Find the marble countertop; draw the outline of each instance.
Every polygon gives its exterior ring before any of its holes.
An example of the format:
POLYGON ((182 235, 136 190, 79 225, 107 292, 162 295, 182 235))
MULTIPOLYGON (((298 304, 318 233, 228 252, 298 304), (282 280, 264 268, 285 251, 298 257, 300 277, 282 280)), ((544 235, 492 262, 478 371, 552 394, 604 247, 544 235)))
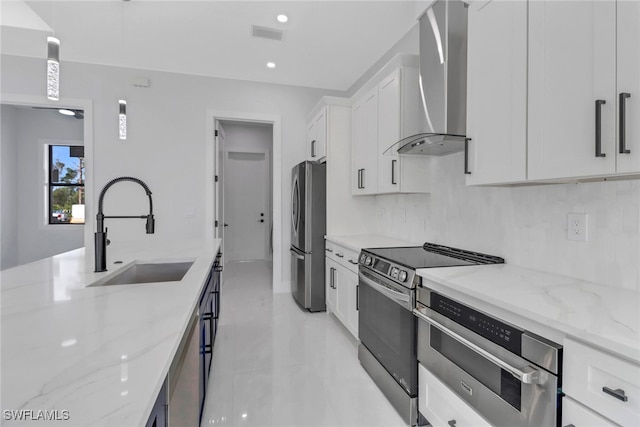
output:
POLYGON ((426 280, 423 285, 489 313, 561 344, 564 337, 570 336, 599 347, 640 364, 640 292, 609 287, 573 278, 505 264, 463 267, 421 269, 416 272, 426 280))
POLYGON ((334 243, 339 244, 355 251, 359 251, 364 248, 394 247, 411 246, 422 246, 423 243, 408 242, 384 236, 376 235, 364 235, 340 236, 326 235, 325 239, 334 243))
POLYGON ((199 296, 220 244, 217 240, 199 241, 110 245, 108 250, 109 272, 93 273, 93 258, 83 248, 0 272, 1 306, 1 381, 2 425, 21 425, 110 426, 144 426, 151 411, 189 321, 197 305, 199 296), (86 287, 91 283, 124 268, 134 260, 148 260, 195 261, 182 281, 99 287, 86 287), (69 420, 49 421, 17 421, 8 419, 7 411, 32 410, 34 418, 38 411, 57 410, 59 418, 64 418, 64 410, 69 420), (124 261, 117 267, 113 263, 114 259, 124 261))

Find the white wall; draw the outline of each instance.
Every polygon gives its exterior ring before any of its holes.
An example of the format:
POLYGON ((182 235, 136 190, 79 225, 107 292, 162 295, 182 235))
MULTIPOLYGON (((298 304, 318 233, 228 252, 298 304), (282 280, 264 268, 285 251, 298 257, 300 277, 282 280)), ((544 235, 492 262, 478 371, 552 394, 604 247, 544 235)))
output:
POLYGON ((48 225, 46 214, 46 188, 44 178, 44 164, 46 160, 44 149, 46 141, 73 141, 77 145, 83 145, 83 121, 71 117, 63 116, 55 111, 2 105, 3 134, 1 144, 3 148, 3 164, 2 173, 3 191, 2 199, 3 213, 2 224, 3 228, 2 245, 3 269, 30 262, 84 246, 83 225, 48 225), (11 120, 9 135, 5 135, 4 125, 7 118, 11 120), (10 212, 6 220, 4 216, 5 209, 10 210, 12 204, 15 212, 10 212), (5 157, 5 145, 14 149, 5 157), (10 254, 11 249, 6 250, 5 245, 12 247, 16 254, 10 254), (5 170, 5 162, 12 163, 5 170), (12 230, 5 234, 4 230, 12 230))
MULTIPOLYGON (((138 240, 151 243, 158 240, 202 237, 205 229, 205 174, 206 112, 210 110, 277 115, 282 118, 282 165, 281 212, 290 211, 290 182, 287 178, 293 165, 305 158, 305 117, 323 95, 341 95, 331 91, 144 70, 134 70, 62 61, 61 66, 61 97, 93 100, 94 174, 94 201, 95 205, 102 186, 112 178, 124 175, 132 175, 146 182, 153 193, 156 235, 145 235, 144 220, 106 220, 111 240, 138 240), (128 100, 128 141, 117 140, 117 100, 123 96, 128 100), (148 77, 151 82, 150 88, 123 87, 124 83, 137 76, 148 77), (188 219, 183 213, 190 208, 195 209, 196 216, 188 219)), ((1 87, 3 92, 21 94, 40 95, 45 93, 44 60, 2 55, 1 87)), ((134 184, 120 183, 111 188, 105 198, 105 214, 145 214, 148 208, 144 192, 134 184)), ((287 252, 290 244, 289 223, 283 220, 281 231, 282 250, 287 252)), ((289 281, 290 259, 283 252, 281 267, 284 280, 289 281)), ((95 212, 87 211, 86 218, 95 218, 95 212)))
POLYGON ((18 169, 17 110, 10 106, 0 105, 1 132, 0 141, 0 186, 0 239, 1 243, 0 250, 0 271, 18 265, 18 221, 17 214, 18 196, 17 185, 18 169))
POLYGON ((376 196, 377 233, 416 242, 428 241, 502 256, 509 263, 596 282, 610 286, 640 290, 640 181, 635 180, 496 188, 467 187, 464 183, 463 153, 432 159, 432 193, 427 195, 376 196), (572 212, 588 213, 588 242, 567 240, 567 214, 572 212), (401 221, 402 209, 406 209, 406 222, 401 221))

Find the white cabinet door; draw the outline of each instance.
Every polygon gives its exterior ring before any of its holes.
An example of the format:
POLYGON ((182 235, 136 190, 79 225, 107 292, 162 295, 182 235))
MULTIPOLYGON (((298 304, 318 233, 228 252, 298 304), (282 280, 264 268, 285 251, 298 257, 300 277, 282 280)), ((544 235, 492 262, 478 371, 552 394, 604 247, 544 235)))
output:
POLYGON ((346 269, 344 275, 344 284, 347 289, 349 305, 347 322, 346 326, 357 340, 359 337, 358 321, 359 315, 359 291, 358 274, 346 269))
POLYGON ((338 264, 327 256, 325 259, 325 271, 326 293, 326 302, 327 310, 334 313, 336 312, 336 302, 337 294, 334 285, 336 278, 338 264))
POLYGON ((338 264, 336 268, 336 277, 334 286, 336 287, 337 296, 336 301, 336 315, 346 327, 348 325, 349 313, 349 292, 347 278, 347 272, 346 268, 338 264))
POLYGON ((399 68, 378 85, 378 126, 378 193, 392 193, 401 191, 399 182, 400 172, 399 156, 394 152, 384 154, 389 147, 399 141, 402 135, 401 128, 401 69, 399 68))
POLYGON ((378 92, 376 87, 364 97, 363 108, 364 120, 364 130, 363 134, 364 140, 364 153, 360 154, 364 157, 364 166, 361 175, 361 185, 363 194, 377 194, 377 186, 378 134, 378 92))
POLYGON ((625 117, 619 116, 618 127, 618 146, 617 173, 635 173, 640 172, 640 1, 617 1, 617 90, 618 102, 620 107, 620 97, 623 96, 625 117), (621 137, 624 138, 625 147, 621 147, 621 137), (624 126, 619 126, 623 123, 619 120, 624 120, 624 126))
POLYGON ((307 159, 314 161, 320 160, 326 157, 326 127, 327 125, 326 106, 314 117, 308 127, 307 134, 307 159))
POLYGON ((517 182, 526 181, 527 95, 527 1, 473 1, 468 8, 468 60, 467 83, 467 135, 470 139, 468 157, 470 175, 466 174, 466 184, 471 185, 517 182))
POLYGON ((530 180, 535 180, 603 175, 615 173, 616 61, 616 3, 612 1, 547 1, 529 1, 529 74, 528 175, 530 180), (596 139, 600 135, 600 152, 598 152, 596 139), (601 108, 601 116, 597 119, 597 108, 601 108))

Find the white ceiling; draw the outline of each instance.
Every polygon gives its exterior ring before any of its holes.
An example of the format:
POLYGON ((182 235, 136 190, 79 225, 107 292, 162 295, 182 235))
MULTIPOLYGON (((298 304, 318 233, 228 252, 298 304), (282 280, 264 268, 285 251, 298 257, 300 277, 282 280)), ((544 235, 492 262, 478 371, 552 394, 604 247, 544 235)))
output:
POLYGON ((61 41, 60 60, 119 66, 338 90, 347 90, 372 65, 415 25, 414 1, 348 1, 344 0, 322 1, 291 0, 287 1, 223 1, 213 0, 191 1, 133 0, 25 1, 34 14, 29 20, 24 10, 16 11, 19 0, 1 0, 2 28, 1 51, 7 54, 46 58, 46 36, 52 34, 41 26, 43 20, 61 41), (284 41, 280 42, 250 37, 253 24, 285 30, 284 41), (275 19, 278 13, 286 13, 290 20, 283 25, 275 19), (268 60, 276 63, 276 69, 266 69, 268 60))

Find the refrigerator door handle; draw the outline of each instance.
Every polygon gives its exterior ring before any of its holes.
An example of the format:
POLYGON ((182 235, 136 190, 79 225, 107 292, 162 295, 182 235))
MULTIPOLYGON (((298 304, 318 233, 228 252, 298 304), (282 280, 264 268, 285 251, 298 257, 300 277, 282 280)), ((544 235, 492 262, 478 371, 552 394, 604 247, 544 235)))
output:
POLYGON ((296 259, 303 260, 305 259, 304 255, 301 255, 296 251, 292 248, 290 248, 290 251, 291 253, 296 259))

